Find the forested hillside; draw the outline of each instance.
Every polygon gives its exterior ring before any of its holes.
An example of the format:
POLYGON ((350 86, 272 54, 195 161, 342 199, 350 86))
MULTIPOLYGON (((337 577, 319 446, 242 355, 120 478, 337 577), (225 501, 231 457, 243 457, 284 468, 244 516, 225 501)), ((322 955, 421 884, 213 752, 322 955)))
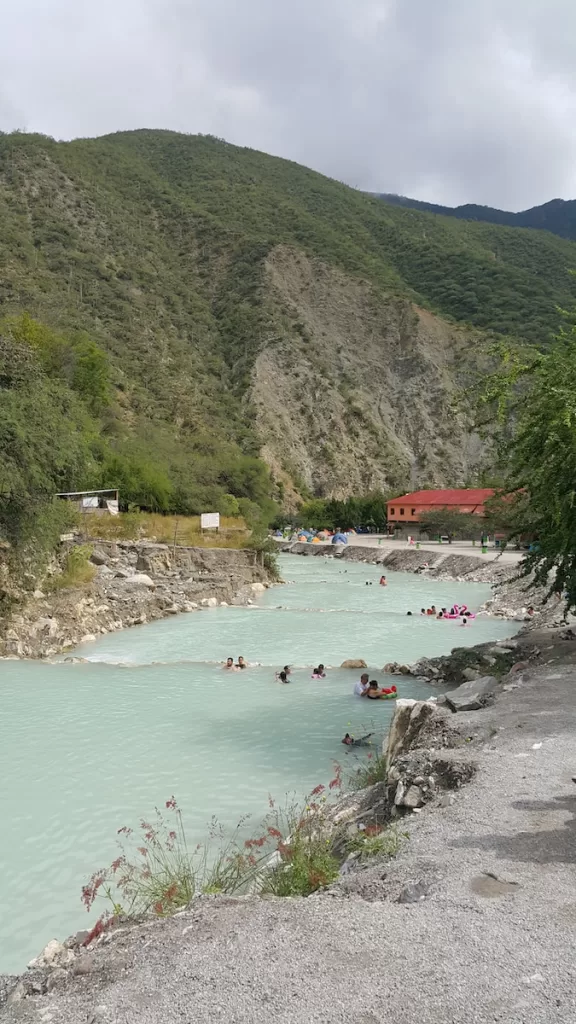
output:
POLYGON ((461 222, 388 205, 295 164, 217 140, 162 131, 140 131, 66 143, 19 133, 0 137, 0 492, 20 493, 119 485, 124 499, 154 509, 196 512, 208 508, 245 512, 305 493, 344 495, 354 490, 419 483, 464 483, 487 461, 464 413, 454 414, 452 403, 457 387, 482 364, 488 338, 498 332, 545 346, 558 321, 557 306, 572 306, 576 297, 576 245, 547 234, 461 222))

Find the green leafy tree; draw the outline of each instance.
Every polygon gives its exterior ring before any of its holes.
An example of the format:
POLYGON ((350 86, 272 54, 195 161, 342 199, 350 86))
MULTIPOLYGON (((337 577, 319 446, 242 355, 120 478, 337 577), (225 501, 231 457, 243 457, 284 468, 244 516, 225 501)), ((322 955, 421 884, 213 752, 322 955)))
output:
POLYGON ((484 386, 482 396, 488 407, 495 410, 501 427, 501 460, 507 476, 507 493, 511 495, 510 522, 512 535, 533 538, 535 543, 523 562, 522 573, 532 575, 536 584, 546 587, 549 595, 562 595, 570 608, 576 607, 576 322, 561 330, 552 349, 527 359, 517 352, 507 353, 498 370, 484 386))
POLYGON ((449 507, 445 507, 423 513, 418 523, 420 530, 426 533, 431 537, 446 535, 451 544, 454 538, 468 539, 477 537, 486 528, 483 518, 473 515, 461 513, 449 507))

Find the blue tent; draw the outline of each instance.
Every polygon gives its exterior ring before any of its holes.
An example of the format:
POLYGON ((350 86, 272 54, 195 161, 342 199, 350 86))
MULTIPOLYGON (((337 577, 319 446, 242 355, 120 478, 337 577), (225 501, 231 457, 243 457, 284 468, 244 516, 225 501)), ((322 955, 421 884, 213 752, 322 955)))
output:
POLYGON ((333 535, 332 544, 342 543, 343 544, 347 544, 348 542, 346 535, 340 532, 333 535))

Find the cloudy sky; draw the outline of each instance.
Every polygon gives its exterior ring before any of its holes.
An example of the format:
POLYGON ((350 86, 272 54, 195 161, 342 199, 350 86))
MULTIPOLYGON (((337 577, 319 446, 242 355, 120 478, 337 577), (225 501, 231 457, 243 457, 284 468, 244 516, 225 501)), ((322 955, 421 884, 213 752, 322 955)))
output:
POLYGON ((363 189, 394 192, 451 204, 472 201, 518 210, 554 197, 576 198, 576 4, 569 0, 121 0, 0 0, 0 128, 39 131, 61 138, 101 134, 121 129, 156 127, 211 134, 299 161, 363 189))

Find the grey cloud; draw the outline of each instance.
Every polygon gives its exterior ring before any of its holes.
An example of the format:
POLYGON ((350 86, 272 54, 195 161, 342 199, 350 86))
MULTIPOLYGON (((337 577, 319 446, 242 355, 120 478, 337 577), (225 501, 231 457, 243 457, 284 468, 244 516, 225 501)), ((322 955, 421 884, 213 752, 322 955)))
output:
POLYGON ((147 0, 21 0, 3 15, 0 55, 0 127, 25 127, 64 138, 146 126, 206 132, 303 162, 360 188, 398 192, 447 203, 477 201, 516 210, 556 196, 576 194, 574 119, 576 111, 576 66, 572 48, 576 18, 573 0, 518 0, 294 0, 289 4, 263 0, 147 0))

